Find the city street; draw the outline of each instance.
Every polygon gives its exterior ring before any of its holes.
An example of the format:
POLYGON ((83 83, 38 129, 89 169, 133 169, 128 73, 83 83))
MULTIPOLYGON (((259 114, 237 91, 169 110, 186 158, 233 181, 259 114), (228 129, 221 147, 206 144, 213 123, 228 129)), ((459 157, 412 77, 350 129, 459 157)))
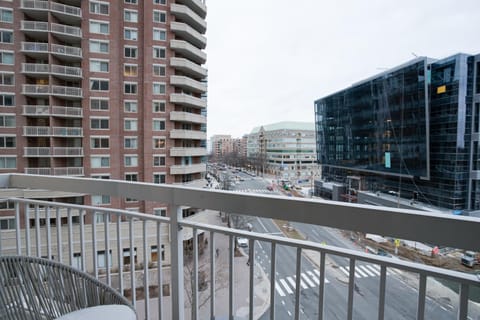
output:
MULTIPOLYGON (((341 257, 329 255, 326 259, 325 300, 324 319, 345 319, 347 315, 348 279, 349 261, 341 257)), ((275 310, 276 319, 291 319, 295 312, 295 273, 296 249, 285 246, 278 246, 275 282, 276 291, 275 310)), ((357 261, 355 274, 354 319, 373 319, 377 317, 380 267, 376 265, 357 261)), ((388 269, 386 291, 385 319, 409 319, 416 318, 418 289, 411 286, 404 281, 405 274, 401 271, 388 269)), ((303 255, 301 265, 300 319, 318 319, 319 277, 318 267, 303 255)), ((352 249, 360 249, 356 245, 344 237, 338 231, 323 227, 295 223, 290 225, 297 230, 311 241, 352 249)), ((227 173, 230 177, 237 176, 235 183, 230 183, 229 188, 234 191, 252 193, 282 194, 278 191, 269 191, 267 187, 271 181, 258 177, 254 177, 246 173, 241 172, 233 173, 227 173)), ((250 225, 255 232, 284 236, 282 232, 272 220, 247 217, 241 217, 237 222, 237 227, 245 229, 250 225)), ((427 297, 425 319, 455 319, 457 310, 446 301, 438 302, 427 297)), ((271 244, 257 241, 255 245, 255 258, 260 264, 268 276, 271 269, 271 244)), ((269 310, 260 319, 269 319, 269 310)))

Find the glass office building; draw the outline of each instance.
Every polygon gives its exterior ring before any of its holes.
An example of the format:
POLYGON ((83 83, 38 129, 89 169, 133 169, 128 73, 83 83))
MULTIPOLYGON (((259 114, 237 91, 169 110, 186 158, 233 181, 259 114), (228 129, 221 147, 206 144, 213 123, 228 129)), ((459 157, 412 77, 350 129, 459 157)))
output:
POLYGON ((323 169, 324 180, 347 183, 348 178, 353 176, 358 180, 361 190, 391 192, 409 199, 416 199, 435 206, 459 210, 480 210, 480 163, 478 159, 480 86, 478 73, 480 56, 458 54, 441 60, 419 58, 353 85, 349 88, 315 101, 316 126, 318 159, 323 169))

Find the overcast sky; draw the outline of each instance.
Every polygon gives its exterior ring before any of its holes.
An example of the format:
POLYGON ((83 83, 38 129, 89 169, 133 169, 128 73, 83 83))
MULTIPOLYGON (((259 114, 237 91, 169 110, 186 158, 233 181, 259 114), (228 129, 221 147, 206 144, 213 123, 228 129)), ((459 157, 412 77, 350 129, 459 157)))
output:
POLYGON ((314 121, 314 100, 347 87, 356 82, 413 59, 414 55, 441 58, 460 52, 475 54, 480 52, 480 0, 279 0, 207 0, 207 66, 209 71, 208 84, 208 137, 215 134, 229 134, 237 138, 249 132, 256 126, 282 121, 314 121))

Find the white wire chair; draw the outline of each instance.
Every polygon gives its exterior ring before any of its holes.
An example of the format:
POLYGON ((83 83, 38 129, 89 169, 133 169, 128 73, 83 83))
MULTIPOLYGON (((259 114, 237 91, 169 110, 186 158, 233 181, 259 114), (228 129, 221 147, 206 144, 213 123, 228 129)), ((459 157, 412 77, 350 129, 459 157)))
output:
POLYGON ((94 306, 115 304, 128 306, 135 312, 128 300, 115 290, 86 273, 61 263, 41 258, 22 256, 0 256, 0 319, 53 319, 78 310, 94 306))

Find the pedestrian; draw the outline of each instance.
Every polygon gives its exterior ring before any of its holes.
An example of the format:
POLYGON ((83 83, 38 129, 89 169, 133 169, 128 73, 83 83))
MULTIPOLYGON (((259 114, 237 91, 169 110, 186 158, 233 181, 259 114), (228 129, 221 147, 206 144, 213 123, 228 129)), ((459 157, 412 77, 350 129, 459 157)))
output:
POLYGON ((250 266, 250 259, 248 259, 246 265, 249 266, 250 266))
POLYGON ((216 257, 220 256, 219 255, 219 248, 216 248, 216 257))

